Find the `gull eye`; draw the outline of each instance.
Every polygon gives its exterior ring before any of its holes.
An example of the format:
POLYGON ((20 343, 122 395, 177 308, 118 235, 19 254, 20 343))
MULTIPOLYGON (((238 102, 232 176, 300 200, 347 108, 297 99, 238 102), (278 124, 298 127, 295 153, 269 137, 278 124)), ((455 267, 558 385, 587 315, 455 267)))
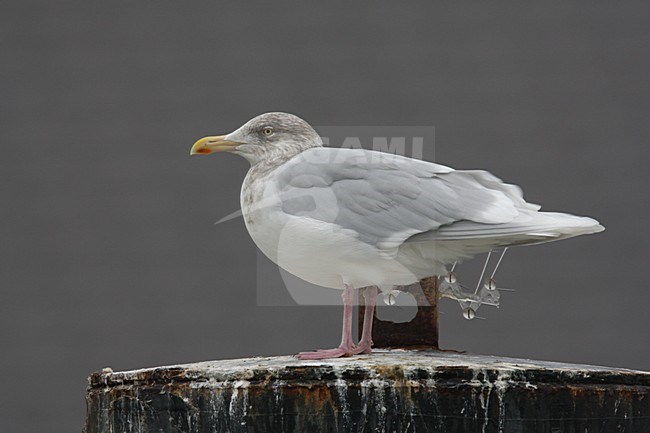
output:
POLYGON ((270 136, 272 135, 274 131, 273 128, 269 127, 264 127, 262 131, 265 136, 270 136))

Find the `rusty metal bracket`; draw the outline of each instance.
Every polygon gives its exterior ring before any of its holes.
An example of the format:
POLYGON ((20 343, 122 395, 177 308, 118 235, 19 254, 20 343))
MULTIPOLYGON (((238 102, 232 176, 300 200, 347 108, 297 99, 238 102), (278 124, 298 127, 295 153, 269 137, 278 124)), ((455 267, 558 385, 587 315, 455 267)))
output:
MULTIPOLYGON (((373 348, 407 348, 438 349, 439 336, 438 326, 439 281, 437 276, 433 276, 422 279, 419 284, 399 288, 408 292, 415 297, 418 307, 417 315, 410 321, 403 323, 395 323, 379 319, 375 313, 373 320, 373 348)), ((362 299, 360 297, 359 308, 359 332, 361 332, 365 310, 362 299)))

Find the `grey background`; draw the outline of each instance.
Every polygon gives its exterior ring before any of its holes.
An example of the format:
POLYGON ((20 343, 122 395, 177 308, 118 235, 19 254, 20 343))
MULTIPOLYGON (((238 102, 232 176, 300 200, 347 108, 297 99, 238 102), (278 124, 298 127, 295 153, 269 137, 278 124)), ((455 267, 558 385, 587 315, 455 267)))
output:
POLYGON ((438 6, 371 4, 318 5, 269 3, 228 5, 215 2, 125 1, 0 2, 0 161, 2 209, 0 260, 0 418, 4 432, 78 432, 83 425, 85 377, 106 365, 119 369, 240 356, 284 354, 337 344, 341 311, 335 307, 256 307, 256 251, 240 219, 216 226, 212 223, 238 206, 239 188, 248 164, 231 154, 189 159, 188 149, 199 136, 230 131, 257 113, 273 110, 291 111, 318 125, 436 125, 437 161, 459 168, 484 168, 523 187, 528 199, 550 209, 595 216, 609 229, 602 234, 513 251, 500 270, 500 282, 519 291, 505 297, 501 309, 482 311, 488 320, 465 322, 451 300, 442 305, 442 345, 474 352, 650 369, 648 261, 650 230, 647 223, 650 141, 650 56, 650 13, 646 2, 546 2, 542 4, 491 3, 438 6))

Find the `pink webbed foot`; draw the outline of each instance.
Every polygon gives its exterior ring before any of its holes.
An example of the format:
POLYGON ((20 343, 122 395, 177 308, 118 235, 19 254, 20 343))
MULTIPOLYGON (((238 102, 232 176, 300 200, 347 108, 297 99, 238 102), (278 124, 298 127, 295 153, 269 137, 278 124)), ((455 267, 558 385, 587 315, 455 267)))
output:
POLYGON ((351 356, 355 354, 355 346, 349 347, 340 347, 332 349, 322 349, 314 351, 303 352, 297 353, 296 357, 302 360, 319 360, 323 359, 344 357, 351 356))
POLYGON ((358 346, 354 347, 353 353, 354 355, 363 354, 368 354, 372 352, 372 342, 365 342, 361 341, 358 346))
POLYGON ((367 354, 371 353, 371 343, 365 343, 361 342, 358 346, 342 347, 331 349, 320 349, 315 351, 301 352, 294 356, 303 360, 318 360, 322 359, 346 357, 362 354, 367 354))
POLYGON ((358 345, 354 345, 352 338, 352 327, 353 305, 354 294, 352 287, 346 285, 343 295, 344 309, 341 345, 336 349, 319 350, 308 352, 301 352, 295 356, 300 359, 305 360, 318 360, 332 358, 346 357, 361 354, 366 354, 371 353, 372 339, 372 324, 377 293, 377 288, 373 286, 364 289, 364 296, 366 309, 365 313, 362 333, 362 337, 358 345))

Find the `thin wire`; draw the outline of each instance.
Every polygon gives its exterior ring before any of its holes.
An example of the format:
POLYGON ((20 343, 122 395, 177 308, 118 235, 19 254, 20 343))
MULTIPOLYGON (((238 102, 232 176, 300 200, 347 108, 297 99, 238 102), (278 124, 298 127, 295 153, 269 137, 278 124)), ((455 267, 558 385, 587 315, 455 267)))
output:
POLYGON ((492 250, 490 250, 486 259, 481 275, 479 279, 474 293, 475 295, 477 294, 482 281, 490 258, 492 253, 492 250))
POLYGON ((454 273, 453 272, 457 264, 457 261, 455 261, 451 268, 450 273, 454 273))
POLYGON ((490 279, 493 279, 496 273, 503 258, 508 248, 509 247, 505 247, 502 252, 499 259, 491 276, 490 279))

